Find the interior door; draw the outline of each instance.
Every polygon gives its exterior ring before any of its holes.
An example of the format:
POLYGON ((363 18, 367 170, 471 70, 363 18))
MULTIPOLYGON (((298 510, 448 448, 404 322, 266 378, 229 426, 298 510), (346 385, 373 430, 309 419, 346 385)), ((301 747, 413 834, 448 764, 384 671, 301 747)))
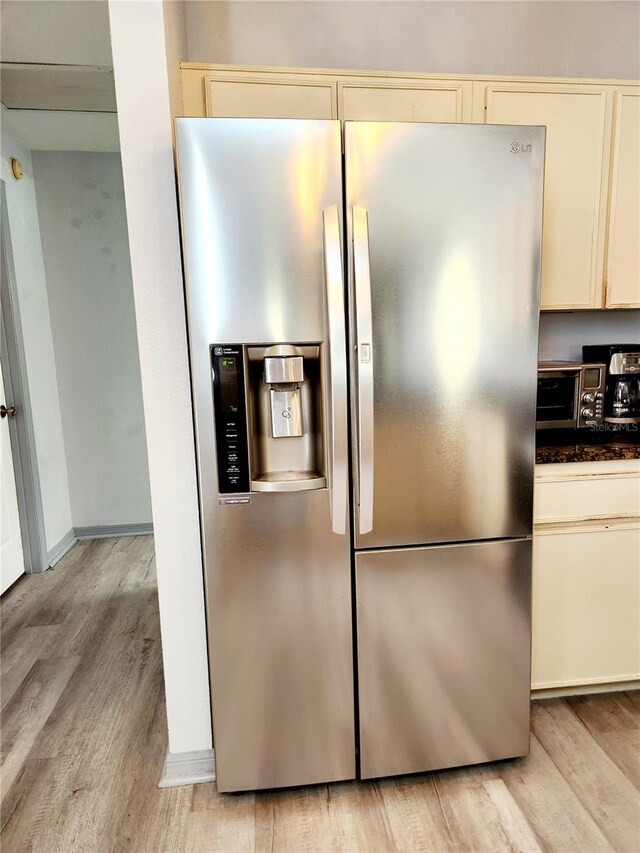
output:
POLYGON ((345 124, 346 191, 350 286, 356 545, 363 548, 509 537, 528 535, 531 529, 537 363, 537 339, 544 148, 544 128, 349 122, 345 124))
POLYGON ((368 778, 416 772, 494 760, 526 754, 529 748, 531 568, 531 540, 366 552, 356 554, 357 630, 361 777, 368 778))
MULTIPOLYGON (((0 451, 1 467, 0 472, 1 490, 0 563, 0 593, 2 593, 22 575, 25 570, 19 518, 16 486, 9 432, 9 417, 5 417, 0 420, 0 451)), ((6 397, 3 370, 0 362, 0 402, 8 406, 9 402, 6 397)))

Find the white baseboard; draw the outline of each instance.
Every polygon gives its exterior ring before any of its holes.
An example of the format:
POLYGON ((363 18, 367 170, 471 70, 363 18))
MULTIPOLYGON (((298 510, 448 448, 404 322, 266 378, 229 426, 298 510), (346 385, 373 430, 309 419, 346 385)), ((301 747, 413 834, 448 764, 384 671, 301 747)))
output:
POLYGON ((80 539, 106 538, 145 535, 151 535, 153 531, 153 525, 151 521, 142 523, 115 525, 104 525, 88 527, 78 527, 70 529, 53 548, 47 551, 47 563, 49 568, 54 567, 76 543, 80 539))
POLYGON ((532 700, 571 696, 584 695, 634 690, 640 690, 640 679, 595 684, 579 685, 572 685, 543 689, 532 690, 531 696, 532 700))
POLYGON ((142 535, 149 535, 153 533, 153 526, 152 522, 143 522, 143 523, 112 525, 105 525, 85 527, 77 527, 74 529, 76 539, 83 539, 123 537, 142 535))
POLYGON ((48 567, 50 568, 56 565, 72 547, 76 544, 77 540, 76 532, 74 529, 70 529, 54 547, 47 552, 47 559, 48 567))
POLYGON ((215 757, 213 749, 189 752, 177 753, 167 753, 164 764, 162 776, 159 783, 159 788, 188 785, 215 781, 215 757))

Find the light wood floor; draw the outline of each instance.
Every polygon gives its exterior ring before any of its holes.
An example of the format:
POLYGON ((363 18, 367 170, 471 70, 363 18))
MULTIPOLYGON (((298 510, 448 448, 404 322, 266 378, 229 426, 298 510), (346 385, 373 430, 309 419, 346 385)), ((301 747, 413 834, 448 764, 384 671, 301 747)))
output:
POLYGON ((622 693, 534 703, 530 757, 526 759, 469 769, 365 783, 346 783, 277 792, 218 796, 213 784, 158 790, 165 749, 165 725, 159 631, 151 537, 82 541, 53 571, 21 579, 2 599, 2 852, 150 851, 289 851, 295 853, 306 851, 478 851, 640 851, 640 781, 640 695, 622 693))

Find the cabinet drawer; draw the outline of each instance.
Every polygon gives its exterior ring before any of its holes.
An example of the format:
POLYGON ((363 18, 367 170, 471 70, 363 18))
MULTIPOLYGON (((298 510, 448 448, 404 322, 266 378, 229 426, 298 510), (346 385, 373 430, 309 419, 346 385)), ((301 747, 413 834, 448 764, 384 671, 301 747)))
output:
POLYGON ((544 524, 608 518, 629 518, 640 517, 640 472, 631 470, 600 474, 586 473, 580 476, 554 477, 536 476, 534 492, 534 525, 544 524))

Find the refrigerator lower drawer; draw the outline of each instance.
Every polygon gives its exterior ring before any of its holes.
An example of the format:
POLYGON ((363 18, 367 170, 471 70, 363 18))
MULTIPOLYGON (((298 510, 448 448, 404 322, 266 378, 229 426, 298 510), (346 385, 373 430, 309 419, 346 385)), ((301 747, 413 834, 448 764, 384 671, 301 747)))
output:
POLYGON ((527 754, 529 743, 531 592, 531 540, 513 540, 385 551, 361 552, 356 555, 357 633, 358 652, 361 778, 368 778, 410 773, 502 759, 527 754))

